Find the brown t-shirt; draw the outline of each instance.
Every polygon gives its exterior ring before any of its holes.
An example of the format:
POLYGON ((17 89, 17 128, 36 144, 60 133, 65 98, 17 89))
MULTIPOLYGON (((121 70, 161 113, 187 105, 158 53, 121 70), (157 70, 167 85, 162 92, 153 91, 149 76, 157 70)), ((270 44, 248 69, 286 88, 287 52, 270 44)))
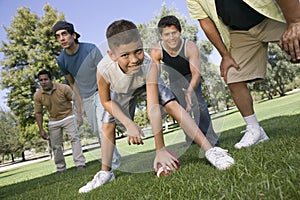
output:
POLYGON ((68 85, 56 83, 53 83, 53 88, 52 90, 48 92, 43 90, 42 88, 39 90, 34 94, 34 109, 35 113, 43 113, 43 107, 44 105, 47 109, 49 113, 49 120, 52 121, 57 121, 65 118, 69 116, 73 115, 72 105, 73 95, 73 91, 68 85))

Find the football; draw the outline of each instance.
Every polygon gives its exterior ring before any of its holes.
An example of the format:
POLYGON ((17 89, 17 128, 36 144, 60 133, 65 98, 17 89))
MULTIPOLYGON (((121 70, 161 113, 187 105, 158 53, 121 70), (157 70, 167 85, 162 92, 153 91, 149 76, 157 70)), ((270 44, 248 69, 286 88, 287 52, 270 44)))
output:
MULTIPOLYGON (((166 176, 170 175, 172 172, 171 168, 168 165, 167 168, 167 172, 165 172, 165 171, 161 165, 162 164, 158 163, 157 168, 157 169, 156 173, 155 173, 157 177, 166 176)), ((178 159, 177 166, 178 170, 180 167, 180 163, 178 157, 175 153, 176 152, 174 152, 170 150, 167 151, 176 158, 178 159)))

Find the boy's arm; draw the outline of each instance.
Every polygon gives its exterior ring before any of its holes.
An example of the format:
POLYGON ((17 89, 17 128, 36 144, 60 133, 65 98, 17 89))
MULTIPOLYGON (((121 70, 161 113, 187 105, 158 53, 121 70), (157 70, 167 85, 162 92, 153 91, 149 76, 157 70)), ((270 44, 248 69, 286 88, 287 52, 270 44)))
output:
POLYGON ((237 69, 238 70, 240 69, 238 65, 237 65, 235 61, 231 56, 231 55, 225 46, 219 32, 216 27, 214 23, 211 19, 207 17, 208 18, 200 19, 198 20, 200 24, 201 27, 212 44, 213 44, 220 54, 222 58, 221 64, 220 65, 220 69, 221 77, 224 77, 224 81, 227 82, 227 73, 230 67, 233 67, 237 69))
POLYGON ((166 166, 168 166, 173 170, 174 168, 178 168, 176 161, 178 164, 178 162, 177 158, 176 158, 166 151, 164 141, 162 130, 162 121, 159 102, 158 95, 158 75, 159 77, 158 66, 154 63, 153 63, 150 69, 148 74, 146 86, 147 98, 147 110, 155 141, 156 155, 154 162, 154 169, 157 170, 157 164, 160 163, 167 173, 166 166))
POLYGON ((151 58, 153 62, 157 65, 159 73, 160 71, 160 64, 162 53, 162 51, 159 44, 157 44, 151 49, 150 54, 151 58))
POLYGON ((97 77, 98 91, 100 96, 101 102, 105 110, 109 112, 111 114, 122 123, 125 127, 127 131, 127 136, 128 144, 143 144, 143 142, 141 136, 143 136, 143 133, 139 127, 126 115, 124 113, 117 104, 112 101, 110 97, 110 86, 105 80, 103 76, 97 71, 97 77))

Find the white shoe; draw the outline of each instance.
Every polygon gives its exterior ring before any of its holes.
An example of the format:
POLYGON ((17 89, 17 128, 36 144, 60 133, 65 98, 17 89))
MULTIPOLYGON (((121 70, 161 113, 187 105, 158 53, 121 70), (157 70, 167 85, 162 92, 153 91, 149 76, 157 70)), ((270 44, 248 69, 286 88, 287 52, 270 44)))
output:
POLYGON ((205 156, 210 163, 218 169, 221 170, 227 169, 228 168, 234 164, 234 159, 228 154, 228 150, 223 149, 219 147, 214 147, 205 152, 205 156))
POLYGON ((269 138, 265 132, 262 127, 256 128, 252 126, 248 125, 250 126, 247 126, 246 130, 241 132, 241 133, 245 133, 241 140, 233 146, 236 147, 234 148, 240 149, 244 147, 248 147, 252 145, 257 144, 264 141, 269 140, 269 138))
POLYGON ((94 177, 92 181, 90 181, 84 186, 79 189, 79 193, 86 193, 94 189, 112 181, 116 178, 115 177, 112 171, 99 171, 94 177))

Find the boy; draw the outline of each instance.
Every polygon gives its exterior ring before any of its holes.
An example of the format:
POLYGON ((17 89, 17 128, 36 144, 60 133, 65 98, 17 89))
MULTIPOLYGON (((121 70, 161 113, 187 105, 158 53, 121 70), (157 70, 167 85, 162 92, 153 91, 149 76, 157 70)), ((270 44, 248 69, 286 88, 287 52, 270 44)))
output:
MULTIPOLYGON (((207 105, 202 96, 201 84, 200 65, 201 65, 199 49, 195 43, 185 38, 182 38, 181 31, 181 25, 178 19, 172 15, 162 17, 158 23, 158 29, 161 40, 158 44, 157 43, 151 51, 151 57, 156 64, 160 65, 161 60, 166 65, 165 69, 168 73, 169 77, 171 90, 175 93, 180 104, 185 107, 187 112, 193 111, 194 119, 210 143, 214 146, 218 143, 218 137, 213 128, 207 105)), ((186 144, 191 144, 191 139, 194 139, 186 136, 186 144)))
MULTIPOLYGON (((50 72, 43 70, 38 73, 38 79, 40 84, 42 88, 34 94, 34 107, 35 115, 41 137, 46 140, 50 139, 49 143, 50 143, 53 150, 54 156, 54 161, 58 172, 64 172, 66 169, 66 165, 63 153, 62 144, 63 146, 63 130, 65 130, 68 136, 71 141, 73 157, 74 162, 77 169, 81 169, 85 168, 85 158, 83 154, 82 148, 79 137, 77 131, 77 125, 75 120, 75 116, 73 110, 72 103, 74 95, 73 92, 69 86, 64 84, 53 83, 50 72), (43 128, 43 105, 47 108, 50 116, 48 125, 49 131, 49 139, 47 134, 43 128)), ((73 100, 77 108, 80 108, 77 100, 73 100)))
POLYGON ((141 136, 143 135, 142 130, 132 121, 137 97, 146 97, 147 103, 147 111, 154 137, 156 152, 154 163, 154 170, 159 162, 164 169, 168 166, 173 170, 177 168, 176 162, 179 161, 165 149, 162 131, 162 122, 161 118, 160 105, 164 106, 165 111, 178 121, 181 126, 197 144, 199 144, 206 153, 206 158, 217 168, 221 170, 229 167, 234 164, 234 160, 228 155, 226 150, 216 147, 213 148, 189 115, 175 100, 175 96, 165 85, 159 77, 159 73, 157 65, 151 61, 150 57, 144 53, 140 34, 135 24, 126 20, 120 20, 112 23, 107 29, 106 36, 109 48, 108 53, 98 64, 97 80, 101 102, 105 110, 103 114, 102 121, 102 170, 97 173, 92 180, 78 190, 82 193, 88 192, 102 185, 114 180, 114 175, 111 169, 111 164, 115 140, 115 133, 116 123, 119 122, 124 125, 127 131, 127 140, 129 145, 133 144, 142 145, 143 143, 141 136))

